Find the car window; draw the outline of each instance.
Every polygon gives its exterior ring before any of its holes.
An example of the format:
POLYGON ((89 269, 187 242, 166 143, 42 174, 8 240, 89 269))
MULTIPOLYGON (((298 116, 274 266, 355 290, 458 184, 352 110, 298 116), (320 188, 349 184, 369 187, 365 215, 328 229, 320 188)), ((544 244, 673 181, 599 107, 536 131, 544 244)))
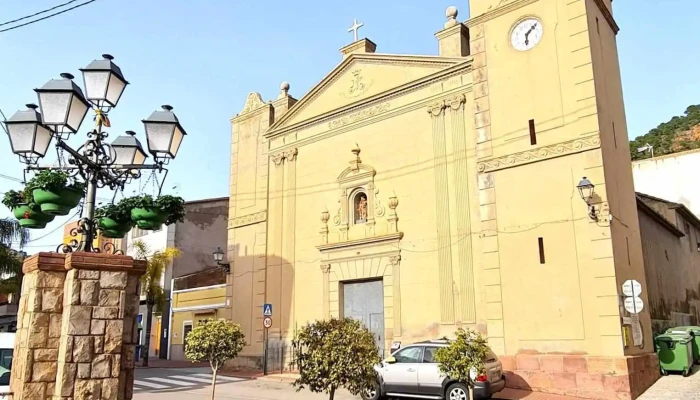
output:
POLYGON ((422 347, 408 347, 396 353, 393 357, 396 359, 396 363, 420 363, 422 358, 422 347))
POLYGON ((424 347, 423 363, 435 363, 435 355, 438 349, 437 347, 424 347))

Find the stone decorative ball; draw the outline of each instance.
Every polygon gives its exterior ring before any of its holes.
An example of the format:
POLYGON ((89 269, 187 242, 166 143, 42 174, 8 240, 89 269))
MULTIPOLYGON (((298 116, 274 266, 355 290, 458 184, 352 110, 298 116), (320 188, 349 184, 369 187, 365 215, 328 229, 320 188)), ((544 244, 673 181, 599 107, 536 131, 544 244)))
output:
POLYGON ((446 9, 446 17, 449 19, 456 19, 458 15, 458 10, 455 6, 451 6, 446 9))
POLYGON ((289 91, 290 87, 290 85, 289 83, 285 81, 286 82, 282 82, 280 86, 280 90, 285 91, 289 91))

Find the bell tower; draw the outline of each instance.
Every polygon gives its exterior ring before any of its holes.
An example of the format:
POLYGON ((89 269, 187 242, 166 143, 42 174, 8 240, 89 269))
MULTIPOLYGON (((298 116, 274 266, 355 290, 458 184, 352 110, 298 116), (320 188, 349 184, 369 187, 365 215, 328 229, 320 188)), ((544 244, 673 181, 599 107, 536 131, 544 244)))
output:
MULTIPOLYGON (((589 368, 601 357, 620 359, 620 366, 632 358, 654 358, 650 316, 647 310, 633 316, 620 307, 621 283, 630 278, 646 286, 628 142, 616 38, 619 28, 612 13, 612 0, 471 0, 468 22, 473 84, 472 106, 476 143, 475 156, 480 239, 474 259, 480 267, 489 343, 496 353, 505 355, 505 369, 532 371, 586 355, 586 374, 605 373, 589 368), (596 211, 589 216, 589 206, 580 198, 576 186, 585 175, 596 187, 591 205, 596 211), (633 342, 624 334, 631 330, 640 333, 633 342)), ((651 384, 658 374, 651 369, 640 372, 625 369, 615 372, 631 375, 625 390, 633 394, 651 384)), ((558 383, 527 373, 519 375, 533 389, 571 389, 582 395, 578 382, 558 383)), ((642 301, 649 303, 643 288, 642 301)))

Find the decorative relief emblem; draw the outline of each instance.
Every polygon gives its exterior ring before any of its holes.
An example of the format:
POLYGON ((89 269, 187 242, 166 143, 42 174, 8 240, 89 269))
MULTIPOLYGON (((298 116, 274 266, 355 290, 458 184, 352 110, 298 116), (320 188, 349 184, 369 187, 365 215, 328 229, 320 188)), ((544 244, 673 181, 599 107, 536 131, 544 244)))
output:
POLYGON ((448 99, 447 100, 447 105, 453 109, 454 110, 459 110, 466 101, 465 95, 461 94, 460 94, 455 96, 448 99))
POLYGON ((292 148, 294 149, 290 149, 284 152, 284 157, 289 161, 294 161, 298 153, 298 149, 296 148, 292 148))
POLYGON ((376 189, 374 195, 375 193, 375 201, 374 199, 375 205, 375 216, 380 217, 384 216, 385 212, 385 208, 384 207, 381 203, 378 194, 379 196, 379 191, 380 190, 376 189))
POLYGON ((331 265, 329 264, 322 264, 320 267, 322 272, 325 273, 329 273, 331 268, 331 265))
POLYGON ((352 71, 351 70, 352 78, 350 86, 346 92, 341 93, 341 96, 349 98, 355 98, 360 96, 366 93, 368 89, 372 86, 373 80, 365 81, 361 73, 362 73, 361 69, 357 69, 352 71))
POLYGON ((279 153, 272 155, 271 154, 271 158, 275 164, 275 165, 279 166, 281 165, 284 158, 284 152, 279 152, 279 153))
POLYGON ((477 168, 478 172, 489 172, 506 168, 518 165, 525 164, 544 159, 556 157, 567 154, 579 152, 590 149, 596 148, 600 146, 600 137, 596 135, 561 143, 529 151, 521 152, 498 158, 493 159, 478 163, 477 168))
POLYGON ((252 224, 260 222, 265 221, 267 216, 267 211, 260 212, 246 215, 229 220, 228 228, 235 228, 252 224))
POLYGON ((245 113, 261 107, 265 105, 265 103, 262 98, 262 97, 259 93, 253 92, 248 95, 245 105, 241 113, 245 113))
POLYGON ((428 112, 431 116, 436 117, 440 116, 445 107, 445 105, 444 101, 438 101, 434 103, 433 103, 428 106, 428 112))
POLYGON ((331 129, 336 129, 358 121, 364 120, 383 113, 387 111, 390 107, 390 102, 380 104, 351 113, 345 116, 329 122, 327 126, 331 129))

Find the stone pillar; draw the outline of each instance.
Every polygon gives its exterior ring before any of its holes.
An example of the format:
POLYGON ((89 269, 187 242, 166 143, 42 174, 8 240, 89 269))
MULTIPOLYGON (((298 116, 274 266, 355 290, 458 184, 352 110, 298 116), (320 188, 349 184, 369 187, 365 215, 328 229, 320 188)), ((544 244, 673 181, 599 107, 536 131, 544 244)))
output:
POLYGON ((63 254, 41 253, 25 260, 23 267, 24 277, 22 283, 21 296, 18 309, 16 337, 15 341, 10 385, 15 400, 28 399, 38 399, 42 400, 52 397, 56 375, 63 306, 65 273, 63 254))
POLYGON ((131 399, 133 395, 133 373, 136 338, 136 318, 139 302, 139 283, 146 266, 144 261, 134 261, 132 257, 78 252, 66 256, 53 253, 41 253, 26 260, 23 268, 25 273, 18 317, 18 333, 16 341, 11 384, 15 400, 78 399, 131 399))

